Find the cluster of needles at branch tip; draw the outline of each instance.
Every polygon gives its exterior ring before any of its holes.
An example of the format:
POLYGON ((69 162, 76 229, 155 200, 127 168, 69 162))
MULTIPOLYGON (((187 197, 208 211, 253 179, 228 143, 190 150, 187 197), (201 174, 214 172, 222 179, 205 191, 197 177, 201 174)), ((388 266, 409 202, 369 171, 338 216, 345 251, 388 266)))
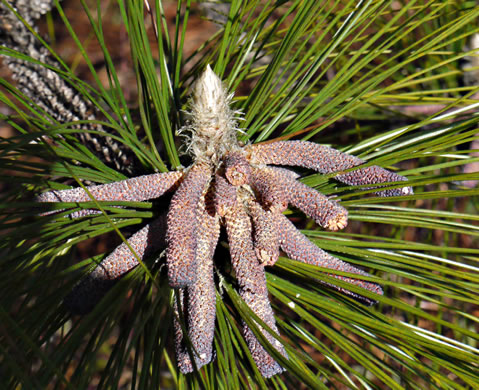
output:
MULTIPOLYGON (((353 277, 369 275, 365 272, 328 254, 309 241, 282 213, 290 205, 298 208, 326 229, 339 230, 347 225, 347 210, 336 202, 297 181, 299 176, 290 170, 274 166, 301 166, 326 174, 339 172, 335 179, 351 185, 370 185, 403 181, 407 179, 375 165, 342 173, 365 162, 360 159, 340 152, 334 149, 309 142, 297 141, 274 142, 267 144, 242 146, 237 140, 237 122, 240 114, 230 109, 231 97, 209 66, 194 85, 190 105, 191 121, 179 131, 186 139, 187 150, 194 162, 185 170, 142 176, 105 185, 86 187, 97 201, 144 200, 156 198, 167 192, 174 192, 168 212, 166 224, 166 259, 170 286, 177 289, 175 332, 178 366, 184 374, 209 363, 213 358, 213 342, 215 322, 215 287, 213 275, 213 257, 221 226, 225 226, 239 294, 253 312, 274 332, 279 335, 267 290, 265 267, 274 265, 282 249, 293 260, 331 269, 331 277, 356 285, 377 294, 383 294, 380 285, 353 277), (354 274, 350 276, 335 275, 335 270, 354 274), (178 319, 184 319, 186 334, 180 324, 178 319)), ((96 287, 117 279, 137 265, 138 261, 126 246, 121 245, 100 263, 97 268, 74 288, 67 301, 73 311, 84 312, 91 308, 92 291, 96 287)), ((283 371, 281 365, 268 353, 245 322, 243 333, 255 363, 263 376, 269 377, 283 371)), ((157 220, 150 223, 128 240, 140 259, 157 250, 162 240, 162 220, 157 220)), ((81 189, 45 192, 36 199, 40 202, 81 202, 90 200, 90 196, 81 189)), ((384 196, 398 196, 412 194, 411 186, 377 191, 384 196)), ((259 327, 267 340, 286 359, 287 354, 280 342, 263 328, 259 327)), ((342 287, 326 284, 367 304, 373 304, 374 300, 357 294, 342 287)), ((79 217, 100 211, 92 209, 74 213, 73 217, 79 217)))

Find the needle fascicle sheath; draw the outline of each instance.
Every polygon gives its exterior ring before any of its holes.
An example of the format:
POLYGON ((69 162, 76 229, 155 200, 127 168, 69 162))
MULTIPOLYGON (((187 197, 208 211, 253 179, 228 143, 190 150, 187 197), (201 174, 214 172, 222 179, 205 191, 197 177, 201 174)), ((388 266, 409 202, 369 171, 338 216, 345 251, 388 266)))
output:
MULTIPOLYGON (((182 171, 171 171, 173 172, 151 174, 111 183, 86 187, 96 201, 140 201, 158 198, 167 192, 176 189, 184 174, 182 171)), ((77 188, 46 192, 37 196, 36 202, 87 202, 92 200, 86 191, 82 187, 77 188)), ((99 214, 100 210, 84 209, 70 213, 70 217, 77 218, 93 214, 99 214)), ((62 210, 54 210, 43 214, 51 214, 62 210)))
MULTIPOLYGON (((362 159, 345 153, 340 152, 332 148, 305 141, 280 141, 271 143, 252 145, 249 148, 249 157, 251 162, 256 163, 279 165, 299 166, 311 169, 324 174, 339 172, 361 165, 365 163, 362 159)), ((336 175, 335 179, 350 185, 370 185, 374 188, 374 184, 393 182, 407 181, 407 178, 385 169, 378 166, 371 166, 364 168, 360 168, 347 173, 336 175)), ((379 191, 376 193, 382 196, 399 196, 409 195, 413 193, 412 187, 406 186, 401 188, 379 191)))
POLYGON ((182 306, 188 334, 188 340, 185 340, 180 324, 175 324, 176 334, 176 347, 178 366, 183 373, 193 372, 194 367, 191 360, 190 350, 194 357, 195 364, 197 369, 210 362, 213 357, 213 346, 216 312, 216 292, 214 280, 213 257, 219 236, 220 230, 219 216, 215 213, 213 200, 209 193, 200 198, 197 219, 197 247, 196 251, 197 261, 197 280, 185 289, 180 289, 179 293, 183 295, 182 306), (188 342, 192 343, 190 349, 184 344, 188 342))
POLYGON ((197 275, 197 261, 196 257, 197 241, 197 210, 200 199, 205 189, 211 180, 212 173, 210 165, 202 163, 196 163, 186 172, 185 177, 178 189, 173 196, 168 212, 167 223, 167 248, 166 257, 168 268, 168 275, 170 286, 176 288, 183 288, 195 282, 197 275))
MULTIPOLYGON (((237 199, 232 208, 228 209, 225 219, 232 264, 235 271, 241 297, 252 311, 277 334, 279 334, 269 300, 264 267, 258 260, 252 244, 252 226, 250 218, 241 199, 237 199)), ((245 324, 243 330, 244 336, 256 365, 264 377, 270 377, 284 370, 264 348, 249 327, 245 324)), ((265 337, 284 357, 288 356, 281 343, 260 327, 265 337)))
MULTIPOLYGON (((287 254, 289 258, 305 263, 339 271, 365 276, 370 276, 369 274, 343 261, 332 256, 315 245, 304 235, 283 215, 277 215, 277 220, 280 237, 280 245, 282 250, 287 254)), ((344 276, 331 274, 330 276, 358 286, 377 294, 382 295, 384 290, 376 283, 344 276)), ((361 296, 346 289, 327 283, 330 286, 348 295, 350 295, 370 305, 376 302, 369 298, 361 296)))

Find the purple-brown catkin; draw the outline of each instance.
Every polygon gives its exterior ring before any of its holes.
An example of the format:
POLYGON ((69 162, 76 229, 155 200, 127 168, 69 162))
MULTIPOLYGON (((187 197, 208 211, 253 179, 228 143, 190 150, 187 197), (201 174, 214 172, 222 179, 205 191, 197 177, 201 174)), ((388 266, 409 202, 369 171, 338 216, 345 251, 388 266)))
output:
MULTIPOLYGON (((178 171, 154 174, 141 176, 116 182, 100 185, 87 187, 93 197, 98 201, 140 201, 152 199, 162 196, 165 192, 174 190, 178 185, 185 173, 178 171)), ((39 195, 36 199, 37 202, 87 202, 92 200, 82 187, 72 189, 46 192, 39 195)), ((88 215, 102 213, 98 210, 88 209, 83 209, 70 214, 70 217, 77 218, 88 215)), ((56 211, 43 213, 50 214, 54 212, 58 212, 63 210, 54 210, 56 211)))
POLYGON ((293 206, 299 209, 312 218, 322 227, 334 231, 342 229, 347 225, 347 219, 348 213, 346 209, 338 204, 334 201, 330 200, 324 195, 300 182, 292 181, 289 187, 289 203, 293 206))
POLYGON ((241 152, 230 152, 224 156, 223 160, 225 167, 225 176, 230 183, 234 186, 239 186, 248 183, 250 179, 252 169, 249 163, 241 152))
MULTIPOLYGON (((266 185, 254 185, 260 191, 272 186, 281 187, 282 195, 288 203, 304 212, 307 215, 315 220, 321 227, 333 230, 343 229, 347 224, 347 210, 334 201, 330 200, 324 195, 300 182, 297 181, 294 173, 285 169, 266 168, 261 170, 261 175, 256 176, 263 178, 263 183, 270 183, 266 185)), ((267 193, 261 194, 262 198, 268 201, 271 195, 267 193)))
POLYGON ((210 166, 202 163, 195 163, 186 174, 184 179, 172 198, 167 217, 167 233, 166 237, 168 245, 166 255, 166 259, 168 267, 168 277, 171 288, 183 288, 189 285, 195 281, 197 277, 197 263, 196 259, 197 237, 197 215, 198 205, 201 197, 210 180, 212 172, 210 166))
MULTIPOLYGON (((139 263, 137 259, 125 243, 122 243, 109 255, 89 274, 77 284, 69 294, 65 297, 64 302, 65 307, 75 314, 85 314, 92 310, 93 308, 113 284, 122 276, 136 267, 139 263)), ((128 239, 128 243, 142 262, 149 255, 166 245, 164 234, 166 222, 165 216, 163 215, 151 223, 145 226, 128 239)))
MULTIPOLYGON (((213 344, 215 324, 216 302, 213 265, 213 258, 220 231, 219 217, 215 213, 212 197, 208 195, 201 198, 198 209, 197 247, 196 251, 197 261, 197 280, 185 289, 183 302, 188 334, 194 356, 197 370, 210 362, 213 356, 213 344)), ((189 373, 194 369, 188 349, 185 345, 182 332, 176 334, 176 346, 178 365, 182 373, 189 373)))
MULTIPOLYGON (((225 216, 226 227, 232 263, 239 286, 240 295, 251 310, 276 333, 279 334, 269 300, 264 269, 256 257, 252 242, 252 228, 250 218, 247 214, 241 201, 237 201, 233 208, 229 209, 225 216)), ((253 358, 259 370, 264 377, 270 377, 284 370, 263 347, 249 327, 244 324, 243 333, 253 358)), ((288 356, 281 343, 260 327, 265 337, 284 357, 288 356)))
MULTIPOLYGON (((321 173, 326 174, 343 171, 365 163, 360 158, 344 153, 338 151, 332 148, 305 141, 280 141, 271 143, 254 145, 249 146, 250 160, 254 163, 280 165, 299 166, 315 170, 321 173)), ((339 174, 335 178, 340 181, 350 185, 371 185, 390 182, 407 181, 406 177, 396 174, 378 166, 369 166, 371 167, 362 168, 343 174, 339 174)), ((412 188, 406 186, 401 188, 379 191, 376 193, 382 196, 401 196, 413 194, 412 188)))
POLYGON ((219 216, 223 217, 228 209, 232 207, 236 201, 236 188, 227 181, 220 173, 216 173, 215 177, 214 190, 215 188, 214 199, 215 209, 219 216))
MULTIPOLYGON (((261 199, 263 204, 271 210, 278 212, 282 212, 286 210, 288 206, 288 193, 289 189, 281 182, 278 172, 271 168, 264 167, 262 168, 253 168, 251 177, 250 184, 254 191, 258 194, 261 199)), ((294 176, 294 171, 290 173, 294 176)), ((286 171, 284 174, 287 175, 286 171)))
MULTIPOLYGON (((315 245, 305 236, 283 215, 277 215, 277 220, 280 237, 280 245, 282 250, 287 254, 289 258, 305 263, 343 272, 347 272, 364 276, 370 276, 369 274, 351 265, 332 256, 315 245)), ((346 282, 353 284, 377 294, 382 295, 383 291, 381 287, 375 283, 344 276, 330 274, 328 275, 346 282)), ((376 303, 369 298, 361 296, 343 288, 327 283, 326 284, 346 294, 362 300, 369 304, 376 303)))
POLYGON ((279 235, 275 215, 271 211, 263 209, 260 204, 253 200, 248 202, 248 211, 252 219, 254 230, 253 239, 254 237, 254 250, 259 261, 265 266, 273 266, 279 257, 279 235))

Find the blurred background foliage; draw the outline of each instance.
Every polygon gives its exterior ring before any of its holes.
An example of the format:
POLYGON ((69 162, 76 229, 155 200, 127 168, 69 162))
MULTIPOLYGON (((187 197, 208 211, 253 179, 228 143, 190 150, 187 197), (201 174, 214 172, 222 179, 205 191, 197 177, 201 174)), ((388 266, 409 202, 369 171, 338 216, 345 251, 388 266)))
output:
MULTIPOLYGON (((288 371, 267 381, 258 374, 241 335, 241 319, 251 321, 229 273, 228 252, 221 245, 216 252, 217 286, 216 360, 195 374, 184 376, 177 370, 172 345, 172 298, 161 255, 147 261, 153 280, 141 266, 120 280, 88 316, 71 316, 60 304, 73 285, 112 249, 128 236, 169 204, 167 200, 129 204, 119 211, 113 201, 104 205, 108 213, 75 220, 38 217, 33 195, 48 189, 59 189, 82 182, 104 183, 124 178, 126 174, 110 167, 78 141, 74 123, 58 123, 47 116, 17 89, 7 67, 0 68, 0 385, 9 389, 304 388, 345 389, 470 389, 479 388, 478 323, 479 274, 478 173, 479 156, 477 50, 474 42, 478 27, 479 6, 473 1, 381 1, 231 1, 226 4, 185 1, 124 1, 64 0, 40 21, 40 35, 48 37, 46 45, 64 61, 56 72, 102 113, 98 120, 115 138, 133 152, 142 173, 165 171, 190 164, 175 133, 183 125, 189 87, 209 62, 234 94, 234 108, 244 113, 242 142, 260 142, 281 139, 303 139, 329 145, 408 176, 416 194, 392 199, 372 196, 372 190, 339 184, 330 177, 303 171, 303 182, 325 194, 338 197, 349 212, 350 224, 341 232, 324 232, 293 209, 286 213, 321 248, 374 274, 386 293, 374 307, 366 307, 317 282, 329 278, 319 269, 282 258, 267 273, 268 285, 282 338, 291 360, 282 362, 288 371)), ((23 57, 0 45, 0 55, 23 57)))

